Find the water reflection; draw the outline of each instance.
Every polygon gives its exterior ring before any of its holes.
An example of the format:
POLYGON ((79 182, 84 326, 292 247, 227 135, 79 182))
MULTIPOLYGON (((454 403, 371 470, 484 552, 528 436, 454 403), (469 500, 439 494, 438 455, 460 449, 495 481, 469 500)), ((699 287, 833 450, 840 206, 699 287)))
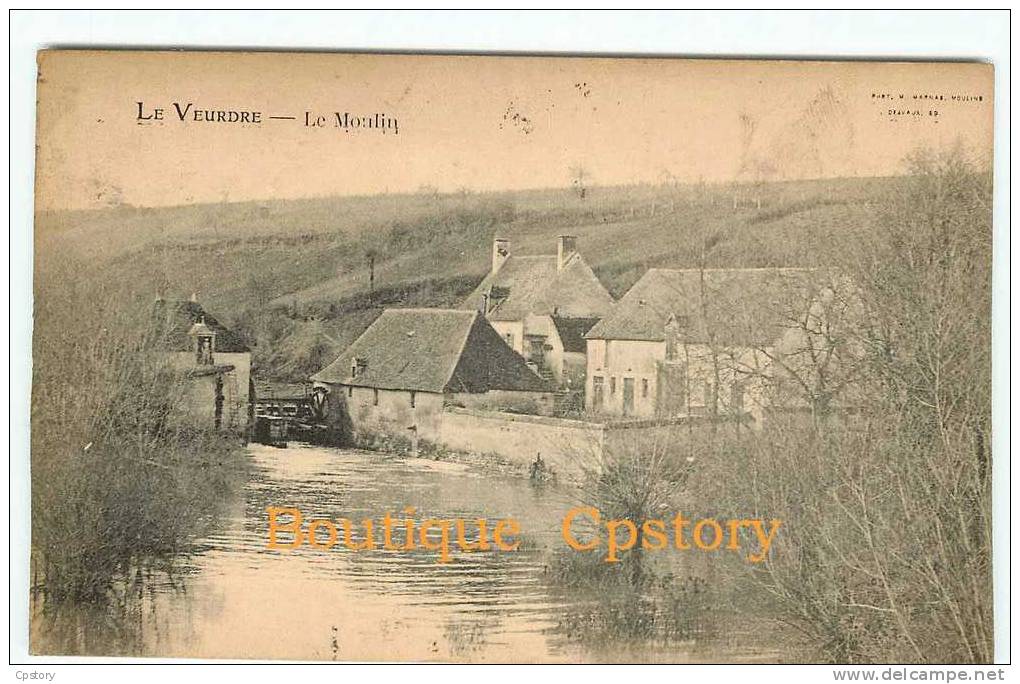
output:
POLYGON ((703 623, 677 623, 675 618, 700 600, 691 585, 669 579, 662 586, 677 587, 673 605, 649 598, 648 587, 578 590, 565 586, 549 572, 555 553, 562 551, 559 525, 565 512, 576 503, 573 493, 561 487, 536 487, 525 479, 484 472, 467 465, 299 445, 285 449, 251 446, 254 471, 236 502, 228 505, 217 532, 195 543, 172 575, 142 577, 110 606, 44 612, 36 605, 32 647, 39 652, 237 658, 400 660, 549 661, 660 659, 679 661, 729 658, 697 650, 698 636, 706 634, 703 623), (515 552, 456 552, 452 564, 437 564, 437 553, 425 551, 349 550, 340 544, 327 551, 305 547, 292 551, 268 550, 267 506, 297 507, 310 518, 347 519, 380 518, 387 511, 402 518, 405 507, 416 508, 415 518, 516 518, 521 524, 521 549, 515 552), (661 624, 673 624, 672 631, 658 629, 661 624))

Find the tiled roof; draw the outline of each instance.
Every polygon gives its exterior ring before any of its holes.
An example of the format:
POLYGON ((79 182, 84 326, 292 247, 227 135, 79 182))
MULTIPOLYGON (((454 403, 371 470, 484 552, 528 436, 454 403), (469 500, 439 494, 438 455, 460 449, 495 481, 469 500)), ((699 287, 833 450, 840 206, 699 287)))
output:
POLYGON ((585 353, 586 347, 585 335, 600 319, 591 317, 581 318, 572 318, 557 316, 552 316, 552 320, 565 352, 585 353))
POLYGON ((535 391, 550 391, 548 384, 529 368, 524 359, 505 344, 498 334, 477 311, 426 309, 386 309, 364 333, 329 366, 312 376, 313 381, 379 388, 436 392, 483 392, 493 389, 535 391), (355 378, 351 376, 352 362, 355 358, 364 365, 355 378))
POLYGON ((488 319, 500 321, 518 321, 530 314, 543 315, 556 314, 566 317, 598 317, 607 313, 613 304, 612 298, 580 254, 573 254, 562 270, 557 269, 557 255, 523 256, 510 256, 494 274, 490 273, 461 305, 462 309, 481 311, 484 295, 490 294, 488 319))
POLYGON ((156 325, 165 336, 164 345, 170 351, 189 351, 193 350, 194 340, 187 334, 195 324, 203 320, 206 326, 215 333, 215 351, 226 353, 242 353, 251 351, 241 336, 220 323, 197 302, 184 300, 160 300, 156 301, 154 313, 156 325))
POLYGON ((621 298, 612 311, 587 333, 586 339, 610 339, 660 341, 665 339, 665 324, 671 315, 676 316, 685 340, 692 343, 713 342, 721 346, 753 346, 772 343, 781 336, 792 315, 804 314, 810 304, 809 294, 811 269, 762 268, 758 269, 727 269, 685 270, 651 269, 621 298))

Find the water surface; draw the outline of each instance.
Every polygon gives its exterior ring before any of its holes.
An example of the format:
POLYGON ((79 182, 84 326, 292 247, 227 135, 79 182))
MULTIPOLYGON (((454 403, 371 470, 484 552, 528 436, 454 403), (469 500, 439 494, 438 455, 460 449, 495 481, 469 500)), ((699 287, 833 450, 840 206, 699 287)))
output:
POLYGON ((214 525, 216 532, 194 543, 171 575, 154 573, 123 596, 123 619, 111 619, 109 610, 79 610, 73 615, 35 616, 33 636, 43 651, 194 657, 321 660, 470 660, 474 661, 731 660, 760 657, 742 647, 707 647, 693 639, 665 644, 661 639, 622 638, 608 649, 604 636, 614 625, 593 617, 603 596, 567 589, 547 571, 553 554, 564 552, 559 528, 564 514, 579 501, 568 487, 532 484, 528 479, 459 463, 390 457, 385 454, 300 445, 279 449, 252 444, 253 474, 214 525), (414 507, 418 522, 426 518, 515 518, 521 525, 521 548, 513 552, 455 552, 453 563, 437 563, 437 554, 428 551, 350 550, 340 544, 326 551, 305 546, 293 551, 268 549, 268 506, 299 508, 306 518, 352 519, 359 534, 363 518, 381 519, 385 511, 403 519, 405 507, 414 507))

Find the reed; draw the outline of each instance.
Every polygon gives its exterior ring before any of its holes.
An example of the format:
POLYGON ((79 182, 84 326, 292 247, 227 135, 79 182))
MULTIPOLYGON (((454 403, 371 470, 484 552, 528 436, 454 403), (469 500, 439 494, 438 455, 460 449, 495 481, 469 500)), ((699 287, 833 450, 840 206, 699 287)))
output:
POLYGON ((154 568, 169 570, 187 547, 188 540, 216 518, 214 509, 226 499, 244 468, 239 436, 200 430, 173 418, 182 396, 182 378, 168 367, 161 352, 166 333, 153 317, 152 301, 127 301, 117 290, 97 285, 82 264, 42 245, 37 260, 32 409, 32 595, 47 602, 101 602, 115 585, 154 568))

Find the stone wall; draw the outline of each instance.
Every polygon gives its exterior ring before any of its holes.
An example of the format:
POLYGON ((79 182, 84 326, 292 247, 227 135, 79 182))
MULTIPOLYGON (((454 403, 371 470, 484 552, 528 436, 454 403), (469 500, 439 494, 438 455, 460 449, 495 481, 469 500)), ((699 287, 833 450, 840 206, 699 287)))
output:
POLYGON ((644 452, 663 448, 683 454, 682 447, 700 443, 700 436, 713 429, 736 429, 733 421, 696 416, 667 420, 656 419, 607 422, 603 423, 539 416, 483 411, 446 406, 442 414, 438 443, 453 450, 480 453, 492 453, 513 462, 528 466, 541 454, 543 461, 559 475, 568 478, 577 478, 587 469, 597 469, 606 453, 633 453, 638 456, 644 452))
MULTIPOLYGON (((244 429, 247 424, 249 415, 249 393, 251 353, 235 353, 215 352, 214 357, 215 365, 233 365, 233 371, 224 375, 224 387, 223 424, 244 429)), ((196 367, 195 351, 168 352, 167 357, 173 368, 181 370, 188 370, 196 367)))
POLYGON ((355 433, 362 432, 379 432, 395 437, 410 440, 414 428, 419 439, 436 440, 439 435, 443 398, 441 394, 426 392, 413 392, 405 390, 383 390, 371 388, 334 385, 331 390, 337 394, 336 399, 343 403, 342 410, 346 411, 355 433))
POLYGON ((437 448, 476 454, 493 454, 506 461, 528 468, 538 457, 561 478, 574 479, 601 466, 605 454, 641 454, 665 449, 683 456, 695 452, 701 436, 710 429, 744 429, 745 422, 700 416, 666 419, 608 419, 603 422, 491 410, 494 397, 474 396, 470 406, 444 404, 444 399, 461 400, 470 395, 443 395, 425 392, 416 392, 413 407, 410 392, 331 385, 329 394, 330 422, 334 423, 343 443, 371 443, 373 448, 412 449, 410 425, 416 426, 414 437, 421 440, 423 448, 437 448))
MULTIPOLYGON (((174 425, 189 428, 205 430, 213 430, 215 426, 216 402, 216 385, 219 374, 211 374, 193 377, 184 377, 178 389, 179 395, 174 403, 173 410, 170 419, 174 425)), ((224 427, 230 427, 225 420, 221 422, 224 427)))
POLYGON ((542 416, 483 411, 448 406, 443 412, 438 443, 453 450, 480 453, 494 453, 512 462, 524 465, 533 464, 540 453, 545 465, 553 468, 558 475, 575 476, 580 474, 585 466, 596 467, 601 453, 604 426, 595 423, 542 416))

